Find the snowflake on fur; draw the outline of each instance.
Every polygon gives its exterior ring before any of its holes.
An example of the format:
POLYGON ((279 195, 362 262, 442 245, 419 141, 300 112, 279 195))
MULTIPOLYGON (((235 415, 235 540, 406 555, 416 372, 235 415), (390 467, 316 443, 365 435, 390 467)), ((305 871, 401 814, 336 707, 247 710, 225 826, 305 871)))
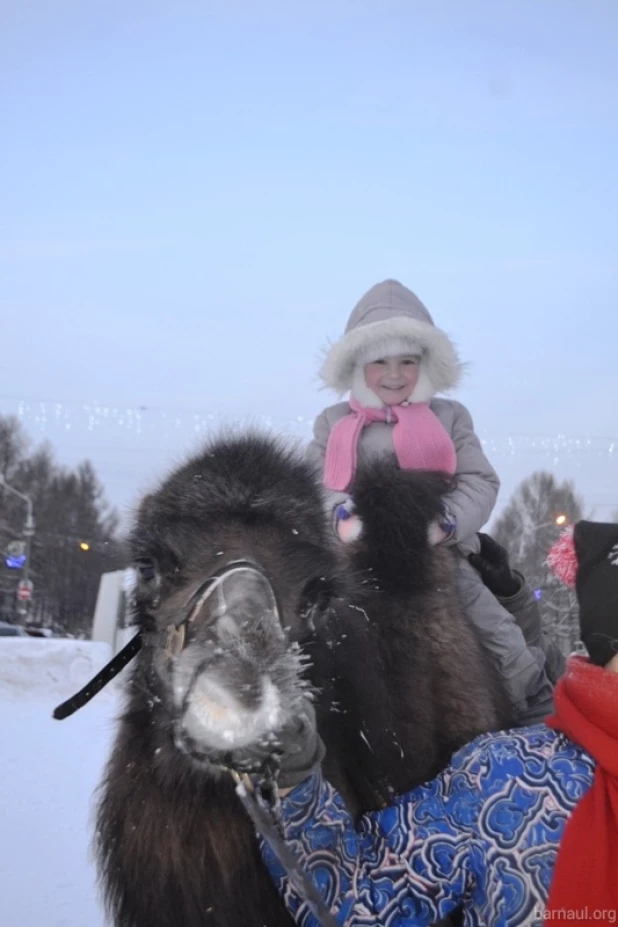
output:
POLYGON ((558 540, 549 551, 546 561, 547 565, 559 580, 570 588, 574 588, 578 569, 578 562, 574 545, 574 526, 570 524, 562 533, 558 540))

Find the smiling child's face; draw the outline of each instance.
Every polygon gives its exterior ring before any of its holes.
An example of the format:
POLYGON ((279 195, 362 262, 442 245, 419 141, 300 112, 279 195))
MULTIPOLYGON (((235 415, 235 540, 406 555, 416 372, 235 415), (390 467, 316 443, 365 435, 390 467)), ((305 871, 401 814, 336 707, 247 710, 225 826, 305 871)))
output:
POLYGON ((379 359, 364 366, 364 376, 367 387, 373 391, 385 405, 397 405, 408 400, 417 383, 420 371, 420 357, 412 355, 395 355, 379 359))

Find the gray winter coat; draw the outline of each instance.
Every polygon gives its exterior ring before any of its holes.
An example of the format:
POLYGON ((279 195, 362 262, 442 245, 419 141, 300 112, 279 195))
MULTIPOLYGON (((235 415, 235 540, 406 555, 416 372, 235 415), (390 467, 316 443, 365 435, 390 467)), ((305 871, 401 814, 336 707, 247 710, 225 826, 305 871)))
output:
MULTIPOLYGON (((363 369, 365 364, 391 354, 413 354, 420 358, 418 380, 407 402, 428 403, 452 440, 456 450, 457 460, 455 487, 446 499, 447 513, 456 522, 456 529, 448 543, 457 546, 462 554, 477 552, 479 545, 476 534, 489 519, 496 501, 500 485, 498 476, 484 454, 480 442, 475 434, 470 414, 462 404, 453 400, 436 398, 437 393, 448 392, 460 382, 463 368, 454 345, 449 336, 435 325, 428 310, 416 295, 397 281, 387 280, 372 287, 359 301, 349 317, 343 336, 330 347, 320 372, 324 385, 343 395, 349 392, 364 406, 382 406, 381 400, 365 385, 363 369)), ((342 402, 328 408, 318 416, 308 454, 322 476, 328 436, 336 422, 351 411, 348 402, 342 402)), ((385 422, 373 422, 364 429, 358 442, 358 461, 380 455, 395 457, 392 435, 393 425, 385 422)), ((327 491, 327 504, 331 509, 348 498, 346 493, 327 491)))
MULTIPOLYGON (((478 551, 479 543, 476 536, 489 519, 496 501, 500 485, 498 476, 486 457, 475 433, 470 413, 460 402, 440 398, 429 401, 430 407, 452 439, 457 455, 456 486, 445 499, 448 513, 455 520, 456 530, 449 543, 458 546, 462 553, 466 554, 478 551)), ((325 409, 317 418, 314 425, 314 437, 307 450, 308 457, 322 475, 328 438, 331 430, 338 420, 350 412, 348 402, 342 402, 325 409)), ((395 458, 392 435, 393 425, 383 422, 375 422, 368 425, 361 434, 358 445, 358 462, 378 456, 395 458)), ((330 510, 349 497, 346 492, 327 491, 327 505, 330 510)))

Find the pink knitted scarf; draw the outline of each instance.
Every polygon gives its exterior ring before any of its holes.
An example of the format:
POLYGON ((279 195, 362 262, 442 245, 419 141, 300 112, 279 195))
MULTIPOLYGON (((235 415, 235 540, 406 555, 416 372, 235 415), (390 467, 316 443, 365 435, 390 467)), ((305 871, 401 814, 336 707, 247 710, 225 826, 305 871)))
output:
POLYGON ((372 422, 394 422, 393 433, 393 445, 399 465, 402 469, 420 469, 444 472, 452 476, 456 470, 456 453, 452 440, 427 403, 418 403, 380 408, 364 407, 351 396, 349 403, 352 412, 340 419, 330 432, 326 452, 323 480, 326 487, 333 490, 347 491, 353 482, 356 470, 358 441, 364 428, 372 422))

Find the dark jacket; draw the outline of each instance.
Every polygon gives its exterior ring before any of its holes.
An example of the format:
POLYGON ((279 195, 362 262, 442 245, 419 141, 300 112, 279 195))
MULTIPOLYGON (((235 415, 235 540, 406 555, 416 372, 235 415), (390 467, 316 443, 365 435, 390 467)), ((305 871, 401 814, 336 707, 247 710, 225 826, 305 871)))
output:
POLYGON ((564 672, 566 665, 566 658, 557 646, 543 629, 541 615, 537 600, 532 589, 527 583, 523 575, 516 571, 512 571, 521 581, 520 591, 509 597, 497 597, 501 604, 512 614, 521 630, 528 646, 538 659, 540 665, 545 667, 545 671, 551 683, 555 685, 558 679, 564 672))

